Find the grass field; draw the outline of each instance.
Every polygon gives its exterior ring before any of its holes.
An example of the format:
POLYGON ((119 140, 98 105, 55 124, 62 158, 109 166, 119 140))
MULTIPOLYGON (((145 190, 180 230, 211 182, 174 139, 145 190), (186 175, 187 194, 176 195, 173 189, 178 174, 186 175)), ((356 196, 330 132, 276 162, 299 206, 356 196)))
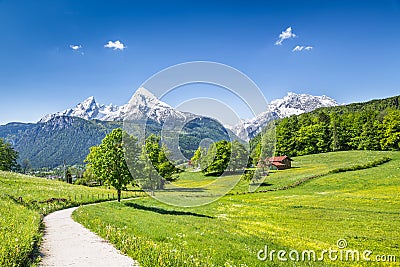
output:
POLYGON ((31 254, 33 246, 40 238, 39 228, 41 217, 40 219, 40 214, 25 207, 17 204, 9 200, 0 198, 0 266, 21 266, 28 263, 28 256, 31 254))
MULTIPOLYGON (((107 203, 79 208, 73 215, 75 219, 107 239, 133 258, 138 259, 142 266, 325 266, 329 265, 370 266, 399 266, 400 256, 400 170, 400 152, 382 152, 352 151, 305 156, 294 158, 294 169, 272 173, 265 181, 277 188, 290 184, 309 175, 326 174, 291 189, 263 193, 228 195, 208 205, 190 208, 181 208, 165 205, 149 197, 122 203, 107 203), (344 256, 347 250, 358 250, 362 256, 364 250, 373 251, 369 258, 377 261, 379 256, 385 256, 388 262, 344 261, 331 261, 326 253, 323 261, 319 261, 322 251, 331 249, 341 250, 344 256), (299 261, 278 261, 276 252, 264 261, 258 259, 257 254, 266 247, 270 250, 285 250, 288 254, 292 249, 300 252, 299 261), (376 167, 354 171, 327 174, 330 170, 365 164, 388 156, 393 160, 376 167), (302 262, 301 253, 305 250, 314 250, 316 254, 316 261, 306 259, 302 262), (341 239, 347 240, 347 247, 339 249, 336 242, 341 239)), ((180 184, 200 186, 202 182, 195 174, 189 174, 186 182, 181 175, 180 184)), ((243 193, 240 183, 234 190, 243 193)))
MULTIPOLYGON (((36 178, 14 173, 4 172, 0 172, 0 266, 22 266, 34 264, 30 257, 41 237, 41 220, 43 216, 55 210, 87 203, 97 202, 111 199, 116 196, 115 190, 103 188, 91 188, 82 186, 72 185, 62 182, 49 180, 42 178, 36 178)), ((123 197, 133 197, 140 194, 136 192, 123 192, 123 197)))
MULTIPOLYGON (((362 167, 368 163, 374 162, 378 162, 388 156, 388 152, 374 151, 348 151, 342 152, 327 153, 315 155, 310 155, 294 158, 292 164, 292 168, 283 171, 271 170, 265 181, 256 190, 256 192, 267 190, 275 190, 284 188, 304 179, 317 176, 328 174, 333 171, 345 168, 358 167, 362 167)), ((242 179, 240 180, 240 175, 228 175, 220 177, 204 176, 202 172, 184 172, 179 175, 179 179, 173 184, 182 187, 203 189, 204 191, 198 194, 203 197, 207 197, 207 192, 218 193, 232 184, 232 180, 239 181, 228 194, 244 193, 249 191, 249 182, 242 179)), ((174 195, 174 197, 180 197, 184 198, 192 195, 184 191, 181 196, 174 195)))

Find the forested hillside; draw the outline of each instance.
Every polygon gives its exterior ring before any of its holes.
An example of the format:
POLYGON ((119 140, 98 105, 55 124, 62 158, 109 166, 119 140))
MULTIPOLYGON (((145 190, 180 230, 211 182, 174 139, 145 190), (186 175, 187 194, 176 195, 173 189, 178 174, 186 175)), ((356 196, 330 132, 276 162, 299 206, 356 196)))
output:
MULTIPOLYGON (((400 150, 400 115, 399 104, 400 96, 379 100, 375 100, 364 103, 358 103, 342 106, 326 108, 321 108, 310 113, 303 114, 298 116, 293 116, 276 121, 276 154, 281 155, 295 156, 302 155, 343 150, 400 150)), ((251 141, 251 147, 254 151, 256 147, 261 145, 261 134, 251 141)))
MULTIPOLYGON (((123 122, 111 121, 87 120, 75 117, 61 116, 42 123, 33 124, 15 123, 0 126, 0 137, 12 144, 13 148, 19 152, 19 164, 28 159, 33 168, 49 167, 52 168, 62 165, 65 159, 66 165, 82 164, 89 151, 90 147, 100 144, 103 138, 114 129, 123 127, 123 122)), ((223 129, 225 128, 214 120, 206 117, 197 118, 187 123, 178 136, 174 133, 173 137, 179 137, 179 147, 183 154, 188 158, 192 157, 200 142, 205 138, 209 138, 215 141, 226 140, 230 140, 230 136, 234 136, 233 132, 223 129)), ((160 137, 162 125, 153 121, 149 121, 146 125, 146 135, 156 134, 160 137)))
POLYGON ((9 124, 0 126, 0 138, 3 138, 12 144, 15 149, 19 152, 19 163, 25 159, 29 160, 33 168, 50 167, 50 168, 62 165, 65 159, 66 164, 81 164, 89 151, 89 147, 99 144, 106 134, 112 131, 113 128, 121 127, 122 123, 112 122, 90 121, 74 117, 57 117, 45 123, 29 124, 9 124))

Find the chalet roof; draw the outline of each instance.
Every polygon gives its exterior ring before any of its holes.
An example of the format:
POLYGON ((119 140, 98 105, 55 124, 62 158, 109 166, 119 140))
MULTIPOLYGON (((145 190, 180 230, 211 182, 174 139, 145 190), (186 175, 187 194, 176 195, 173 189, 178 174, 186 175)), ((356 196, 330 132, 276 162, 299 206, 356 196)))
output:
POLYGON ((293 160, 291 159, 287 156, 286 155, 284 156, 278 156, 269 158, 269 161, 272 162, 281 162, 286 159, 290 160, 291 161, 293 160))
POLYGON ((272 162, 271 164, 278 167, 279 166, 286 166, 286 165, 279 162, 272 162))

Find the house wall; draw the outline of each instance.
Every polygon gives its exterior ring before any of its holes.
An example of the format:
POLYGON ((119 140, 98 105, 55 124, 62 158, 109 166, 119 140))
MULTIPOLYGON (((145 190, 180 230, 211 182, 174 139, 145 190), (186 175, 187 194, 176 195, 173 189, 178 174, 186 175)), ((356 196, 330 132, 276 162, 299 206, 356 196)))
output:
POLYGON ((287 159, 284 159, 282 163, 285 164, 286 168, 291 168, 291 161, 290 160, 286 158, 287 159))

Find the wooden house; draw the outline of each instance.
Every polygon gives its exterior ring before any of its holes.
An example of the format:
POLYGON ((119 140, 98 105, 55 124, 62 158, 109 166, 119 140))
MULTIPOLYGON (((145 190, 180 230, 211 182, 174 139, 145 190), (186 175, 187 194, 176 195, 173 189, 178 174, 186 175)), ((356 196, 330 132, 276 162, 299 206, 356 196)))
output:
POLYGON ((287 169, 291 168, 291 163, 292 159, 285 155, 286 156, 281 156, 273 157, 269 158, 269 161, 271 165, 271 168, 274 169, 280 170, 287 169))

